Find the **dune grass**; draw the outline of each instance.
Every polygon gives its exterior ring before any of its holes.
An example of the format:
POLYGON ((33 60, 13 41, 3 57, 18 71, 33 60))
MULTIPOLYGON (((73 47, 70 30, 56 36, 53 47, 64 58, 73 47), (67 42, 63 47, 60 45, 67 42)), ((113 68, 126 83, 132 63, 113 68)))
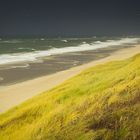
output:
POLYGON ((93 67, 68 80, 55 88, 47 92, 41 94, 12 109, 5 113, 0 115, 0 140, 139 140, 140 138, 140 54, 126 60, 121 61, 111 62, 93 67))

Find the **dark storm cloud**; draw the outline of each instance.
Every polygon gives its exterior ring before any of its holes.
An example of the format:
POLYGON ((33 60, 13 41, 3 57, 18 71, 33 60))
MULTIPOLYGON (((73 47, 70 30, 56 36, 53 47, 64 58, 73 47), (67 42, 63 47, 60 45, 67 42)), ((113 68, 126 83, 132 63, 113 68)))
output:
POLYGON ((37 35, 60 36, 66 36, 101 35, 110 35, 131 34, 140 34, 140 2, 139 0, 43 0, 17 0, 19 1, 13 0, 4 0, 0 2, 0 35, 37 35))

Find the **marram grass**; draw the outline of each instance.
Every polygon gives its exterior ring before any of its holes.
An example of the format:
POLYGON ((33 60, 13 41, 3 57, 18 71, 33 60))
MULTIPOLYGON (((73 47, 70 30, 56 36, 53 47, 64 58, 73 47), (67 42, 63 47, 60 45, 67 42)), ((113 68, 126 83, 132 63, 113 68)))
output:
POLYGON ((139 140, 140 138, 140 54, 133 57, 123 61, 110 62, 106 64, 99 65, 91 68, 72 78, 60 85, 47 92, 45 92, 35 97, 16 107, 1 115, 0 116, 0 140, 139 140))

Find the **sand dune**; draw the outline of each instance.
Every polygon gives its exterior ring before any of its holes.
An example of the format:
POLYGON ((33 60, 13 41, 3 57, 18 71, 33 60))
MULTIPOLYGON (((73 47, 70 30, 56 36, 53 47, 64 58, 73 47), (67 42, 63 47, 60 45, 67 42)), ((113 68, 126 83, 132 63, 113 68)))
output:
POLYGON ((137 46, 129 48, 126 48, 113 53, 108 57, 95 61, 79 66, 63 71, 47 76, 45 76, 30 80, 12 85, 6 86, 1 86, 0 89, 0 111, 1 113, 8 110, 9 109, 36 95, 42 92, 50 89, 54 87, 63 82, 71 77, 92 66, 106 62, 114 60, 121 60, 132 56, 138 53, 140 53, 140 45, 137 45, 137 46))

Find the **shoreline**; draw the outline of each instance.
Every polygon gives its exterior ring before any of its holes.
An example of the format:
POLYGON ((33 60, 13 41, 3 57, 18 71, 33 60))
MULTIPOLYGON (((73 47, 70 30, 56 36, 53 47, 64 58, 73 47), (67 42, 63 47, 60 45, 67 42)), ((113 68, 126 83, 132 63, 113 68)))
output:
POLYGON ((128 58, 136 54, 140 53, 140 45, 136 45, 135 47, 125 48, 111 53, 111 55, 101 59, 92 61, 88 63, 78 66, 70 68, 69 69, 54 73, 54 74, 49 75, 45 76, 41 76, 37 78, 18 83, 11 85, 4 86, 0 86, 0 113, 2 113, 15 106, 25 101, 30 98, 43 92, 49 90, 54 87, 60 84, 66 80, 76 75, 86 69, 96 65, 111 61, 120 60, 128 58))
MULTIPOLYGON (((40 63, 39 62, 35 63, 29 63, 27 67, 18 67, 10 68, 13 65, 8 65, 1 67, 0 68, 0 78, 1 76, 0 82, 0 86, 3 86, 10 85, 25 81, 33 79, 35 79, 38 77, 44 76, 52 74, 72 68, 76 66, 78 66, 94 61, 110 56, 112 53, 121 49, 129 47, 133 47, 133 45, 130 46, 126 45, 122 45, 124 46, 109 47, 95 50, 91 51, 78 52, 72 53, 66 53, 59 55, 50 56, 43 59, 42 59, 40 63), (16 73, 16 77, 15 75, 16 73)), ((22 66, 22 64, 20 65, 22 66)))

